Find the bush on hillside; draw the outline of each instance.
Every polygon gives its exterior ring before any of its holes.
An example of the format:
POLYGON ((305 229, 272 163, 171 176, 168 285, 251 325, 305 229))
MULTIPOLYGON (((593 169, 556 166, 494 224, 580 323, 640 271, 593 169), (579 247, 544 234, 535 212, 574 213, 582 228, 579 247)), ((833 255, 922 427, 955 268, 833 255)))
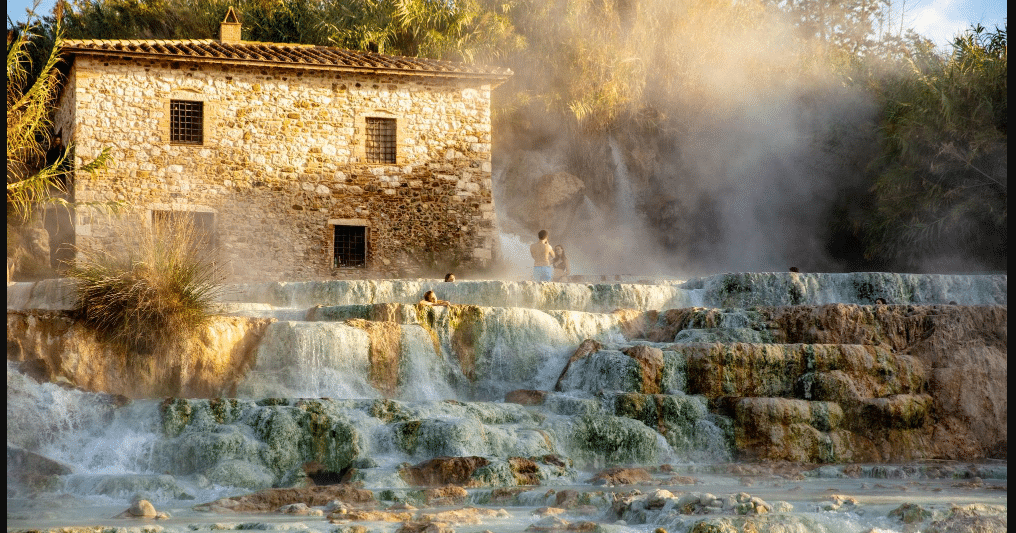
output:
POLYGON ((184 339, 206 323, 223 277, 221 269, 214 260, 214 249, 204 233, 186 217, 170 217, 155 223, 128 218, 115 225, 116 244, 99 250, 79 250, 76 263, 69 275, 77 281, 78 309, 87 325, 104 339, 137 353, 150 353, 184 339))

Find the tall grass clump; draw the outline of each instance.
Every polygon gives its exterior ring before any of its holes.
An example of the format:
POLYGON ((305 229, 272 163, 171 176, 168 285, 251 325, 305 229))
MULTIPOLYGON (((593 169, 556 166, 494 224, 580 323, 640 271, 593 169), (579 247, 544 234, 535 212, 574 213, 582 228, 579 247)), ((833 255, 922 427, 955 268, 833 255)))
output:
POLYGON ((116 344, 134 353, 151 353, 161 348, 169 348, 186 340, 207 323, 223 277, 222 270, 215 261, 214 250, 205 232, 184 215, 153 221, 140 221, 135 217, 127 217, 114 224, 117 243, 99 250, 79 250, 77 260, 69 275, 77 281, 78 309, 86 325, 93 329, 103 340, 116 344))

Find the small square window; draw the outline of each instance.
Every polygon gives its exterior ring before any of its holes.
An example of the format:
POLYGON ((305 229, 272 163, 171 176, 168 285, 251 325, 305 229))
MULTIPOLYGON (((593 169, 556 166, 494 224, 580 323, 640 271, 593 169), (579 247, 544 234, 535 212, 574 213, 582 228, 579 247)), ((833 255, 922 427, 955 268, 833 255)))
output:
POLYGON ((193 101, 171 100, 170 113, 170 139, 172 143, 181 144, 203 144, 203 101, 193 101))
POLYGON ((387 163, 392 164, 396 163, 396 119, 367 117, 366 122, 366 157, 367 163, 387 163))
POLYGON ((334 230, 333 268, 366 268, 366 244, 367 228, 363 226, 353 226, 335 225, 334 230))

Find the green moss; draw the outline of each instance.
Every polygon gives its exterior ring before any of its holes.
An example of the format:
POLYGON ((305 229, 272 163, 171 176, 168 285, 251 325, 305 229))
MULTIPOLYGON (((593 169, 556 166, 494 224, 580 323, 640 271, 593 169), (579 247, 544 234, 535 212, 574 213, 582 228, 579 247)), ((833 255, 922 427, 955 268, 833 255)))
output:
POLYGON ((161 403, 161 410, 163 431, 166 436, 173 437, 178 436, 190 422, 193 412, 189 400, 178 398, 168 398, 161 403))
POLYGON ((229 423, 235 420, 239 414, 239 402, 235 399, 227 399, 218 398, 209 400, 208 407, 215 421, 221 424, 229 423))
POLYGON ((210 431, 188 431, 173 439, 161 441, 156 444, 152 454, 163 462, 157 469, 176 475, 204 474, 224 460, 237 460, 248 461, 259 456, 261 447, 257 441, 251 439, 236 426, 222 426, 210 431))
POLYGON ((690 453, 696 446, 696 436, 698 424, 708 416, 707 408, 702 398, 682 395, 646 395, 633 393, 619 394, 615 399, 615 414, 637 420, 661 433, 676 452, 685 454, 690 453))
POLYGON ((287 406, 291 404, 290 400, 286 398, 266 398, 257 401, 255 405, 262 406, 287 406))
POLYGON ((853 289, 858 302, 870 304, 874 304, 876 299, 880 297, 884 297, 884 295, 880 295, 875 286, 870 280, 864 279, 853 279, 853 289))
POLYGON ((406 422, 396 423, 393 428, 393 432, 399 444, 401 450, 408 454, 412 455, 416 453, 419 439, 419 434, 421 423, 418 419, 406 422))
POLYGON ((402 404, 392 400, 384 399, 374 401, 370 406, 368 411, 371 416, 380 420, 383 422, 388 423, 395 421, 405 421, 410 420, 410 416, 402 404))
POLYGON ((645 425, 629 418, 610 416, 590 416, 586 415, 576 421, 572 439, 575 455, 591 463, 621 464, 654 463, 660 452, 657 442, 657 433, 645 425))
POLYGON ((505 461, 496 461, 476 469, 471 476, 471 481, 481 486, 486 486, 503 487, 520 485, 509 463, 505 461))
POLYGON ((789 288, 788 292, 789 300, 792 305, 801 305, 804 301, 804 296, 800 286, 799 287, 796 283, 792 283, 789 288))

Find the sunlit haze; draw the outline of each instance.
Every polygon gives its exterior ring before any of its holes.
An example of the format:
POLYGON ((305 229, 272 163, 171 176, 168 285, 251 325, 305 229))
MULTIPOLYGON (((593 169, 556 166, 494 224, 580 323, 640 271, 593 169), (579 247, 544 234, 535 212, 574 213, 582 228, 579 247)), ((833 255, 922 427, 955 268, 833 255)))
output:
MULTIPOLYGON (((894 3, 894 11, 898 12, 901 6, 905 12, 903 23, 904 27, 908 27, 931 39, 939 46, 946 46, 954 36, 971 25, 979 23, 989 29, 1003 25, 1007 16, 1007 3, 999 0, 922 0, 915 2, 903 2, 899 0, 894 3)), ((7 16, 14 22, 24 21, 26 17, 26 10, 32 6, 32 0, 12 0, 7 3, 7 16)), ((53 10, 54 0, 42 0, 36 12, 48 14, 53 10)))

